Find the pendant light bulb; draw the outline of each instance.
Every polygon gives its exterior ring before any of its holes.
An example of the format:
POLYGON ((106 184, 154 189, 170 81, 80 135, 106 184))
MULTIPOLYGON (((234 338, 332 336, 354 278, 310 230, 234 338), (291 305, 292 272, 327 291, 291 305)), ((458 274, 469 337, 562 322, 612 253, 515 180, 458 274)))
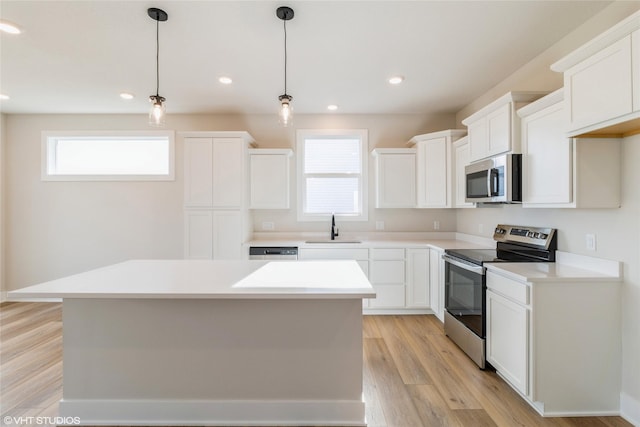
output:
POLYGON ((293 113, 292 108, 290 103, 293 97, 285 94, 278 97, 281 103, 279 114, 279 122, 285 127, 291 125, 292 121, 292 117, 293 113))
POLYGON ((153 126, 157 126, 159 127, 164 126, 166 114, 164 100, 165 102, 165 98, 157 95, 153 95, 149 97, 150 102, 152 103, 149 114, 149 124, 153 126))
POLYGON ((287 39, 286 22, 294 17, 294 12, 290 7, 282 6, 277 9, 276 12, 277 17, 283 21, 284 39, 284 94, 279 96, 278 98, 280 102, 279 121, 284 127, 291 125, 292 121, 292 113, 293 113, 291 105, 292 97, 287 94, 287 39))
POLYGON ((160 127, 164 126, 166 113, 165 108, 165 98, 159 95, 159 23, 162 22, 167 21, 168 17, 166 12, 157 8, 149 8, 147 11, 148 16, 152 19, 156 21, 156 94, 149 97, 151 104, 149 115, 149 124, 152 126, 160 127))

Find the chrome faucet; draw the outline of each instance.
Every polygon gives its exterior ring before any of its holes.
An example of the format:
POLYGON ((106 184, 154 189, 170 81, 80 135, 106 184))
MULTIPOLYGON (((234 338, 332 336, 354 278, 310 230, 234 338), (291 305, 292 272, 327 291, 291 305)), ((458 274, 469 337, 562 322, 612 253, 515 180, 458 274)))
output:
POLYGON ((332 213, 331 230, 331 240, 335 240, 336 239, 334 238, 339 236, 338 228, 336 226, 335 221, 335 217, 332 213))

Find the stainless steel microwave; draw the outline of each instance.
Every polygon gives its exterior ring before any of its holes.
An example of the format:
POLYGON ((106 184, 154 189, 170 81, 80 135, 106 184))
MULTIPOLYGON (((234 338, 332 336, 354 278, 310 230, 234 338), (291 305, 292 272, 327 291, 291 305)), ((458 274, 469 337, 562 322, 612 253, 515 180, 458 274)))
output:
POLYGON ((522 158, 522 154, 505 154, 467 165, 465 168, 466 188, 466 195, 465 199, 467 202, 484 203, 518 203, 522 201, 522 175, 521 170, 522 158))

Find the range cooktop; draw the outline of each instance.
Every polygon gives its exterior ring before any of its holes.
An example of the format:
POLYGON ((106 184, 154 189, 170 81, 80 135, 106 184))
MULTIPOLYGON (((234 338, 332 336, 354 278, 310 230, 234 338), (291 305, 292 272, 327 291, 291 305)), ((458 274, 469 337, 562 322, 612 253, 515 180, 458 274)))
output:
POLYGON ((470 263, 479 265, 490 262, 554 262, 557 245, 556 229, 535 227, 503 225, 498 225, 495 230, 493 238, 497 243, 496 249, 467 249, 445 250, 447 254, 470 263))

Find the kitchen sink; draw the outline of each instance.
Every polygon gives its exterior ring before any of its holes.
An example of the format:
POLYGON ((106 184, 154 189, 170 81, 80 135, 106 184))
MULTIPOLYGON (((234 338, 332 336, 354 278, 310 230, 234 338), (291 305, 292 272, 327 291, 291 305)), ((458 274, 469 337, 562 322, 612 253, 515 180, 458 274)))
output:
POLYGON ((348 243, 355 244, 362 243, 361 241, 357 240, 332 240, 326 239, 328 240, 308 240, 304 243, 311 244, 325 244, 330 243, 328 244, 341 243, 348 243))

